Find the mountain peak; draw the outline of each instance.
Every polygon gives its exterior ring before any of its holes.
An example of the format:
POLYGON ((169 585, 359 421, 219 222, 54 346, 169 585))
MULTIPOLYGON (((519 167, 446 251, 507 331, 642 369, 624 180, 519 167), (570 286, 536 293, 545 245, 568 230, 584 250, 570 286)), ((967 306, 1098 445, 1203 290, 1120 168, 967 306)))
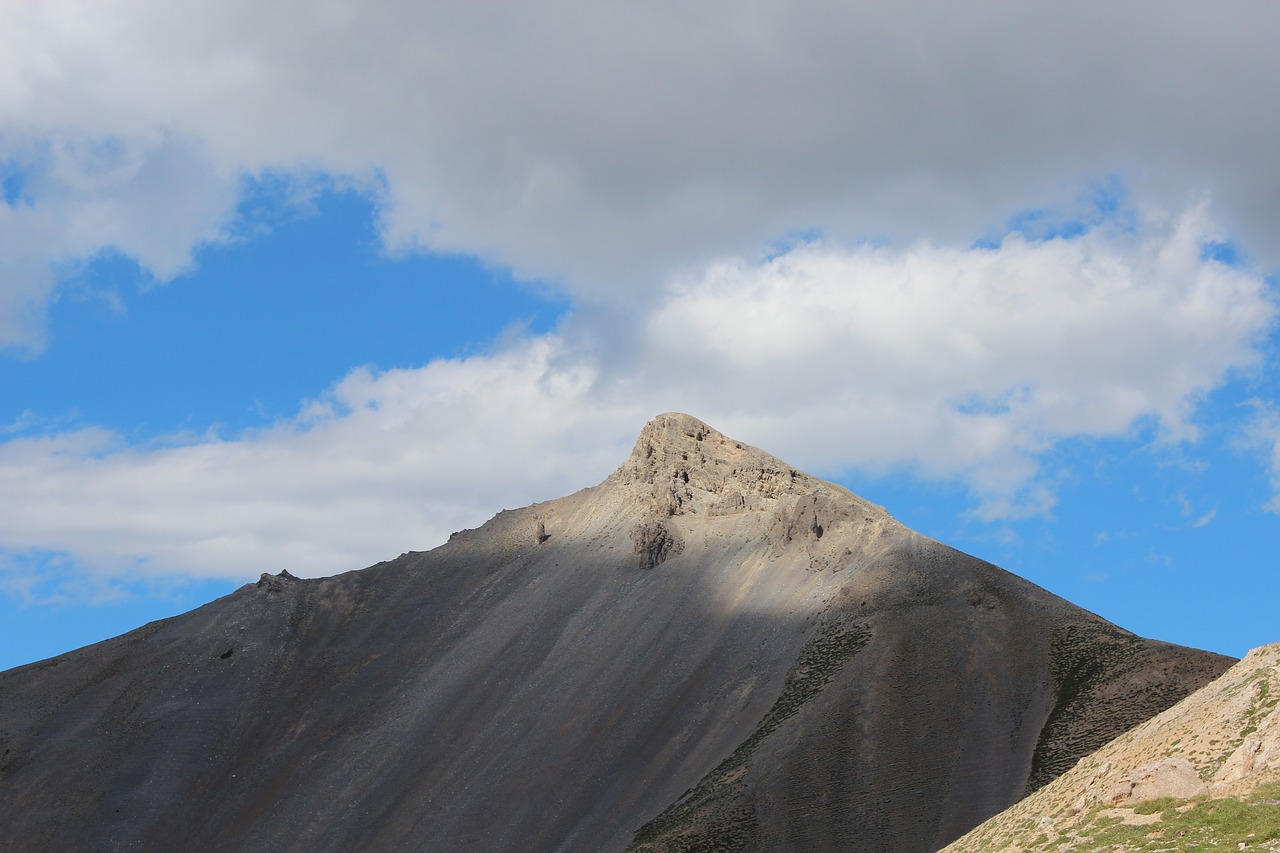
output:
POLYGON ((710 514, 723 515, 764 507, 790 497, 804 497, 824 492, 865 504, 846 490, 802 472, 770 454, 729 437, 693 416, 681 413, 664 413, 650 420, 641 431, 630 456, 610 479, 650 492, 658 515, 710 514))
POLYGON ((658 469, 687 467, 677 463, 688 461, 691 455, 699 460, 712 456, 721 462, 747 448, 739 442, 733 441, 701 420, 683 413, 669 412, 654 417, 642 428, 629 458, 623 467, 632 464, 650 473, 657 473, 658 469))
POLYGON ((704 422, 690 415, 676 412, 668 412, 656 416, 642 428, 631 455, 632 460, 642 457, 646 459, 652 458, 655 453, 665 456, 687 452, 716 453, 725 450, 727 445, 739 450, 743 447, 740 443, 731 440, 704 422))
POLYGON ((921 853, 941 846, 1071 766, 1105 741, 1169 706, 1226 669, 1221 657, 1142 640, 998 568, 908 530, 873 505, 683 414, 664 414, 644 426, 633 454, 602 485, 499 516, 436 549, 305 584, 274 575, 196 610, 52 660, 0 674, 0 813, 7 819, 1 849, 91 849, 105 837, 127 849, 164 849, 174 836, 201 850, 472 849, 507 851, 833 850, 848 847, 921 853))

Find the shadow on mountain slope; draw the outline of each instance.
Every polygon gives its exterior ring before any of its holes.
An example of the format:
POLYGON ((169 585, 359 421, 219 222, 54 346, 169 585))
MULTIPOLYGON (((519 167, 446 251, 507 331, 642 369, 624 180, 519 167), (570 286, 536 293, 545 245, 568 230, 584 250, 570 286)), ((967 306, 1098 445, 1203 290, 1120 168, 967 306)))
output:
POLYGON ((1081 756, 1210 680, 1231 662, 1220 656, 1142 640, 1008 573, 903 528, 881 509, 681 415, 667 415, 647 425, 630 459, 601 486, 499 516, 432 552, 408 554, 365 570, 315 581, 270 575, 198 610, 78 651, 0 675, 0 849, 184 850, 623 850, 931 850, 945 843, 1066 769, 1081 756))

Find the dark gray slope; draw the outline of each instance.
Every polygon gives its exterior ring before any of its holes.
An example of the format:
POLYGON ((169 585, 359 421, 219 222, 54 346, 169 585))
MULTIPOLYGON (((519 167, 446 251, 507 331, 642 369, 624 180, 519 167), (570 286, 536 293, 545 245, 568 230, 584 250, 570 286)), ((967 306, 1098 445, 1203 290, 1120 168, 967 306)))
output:
POLYGON ((599 487, 499 516, 437 549, 321 581, 269 576, 199 610, 63 656, 0 674, 0 850, 547 850, 696 849, 921 851, 936 848, 1069 767, 1078 757, 1211 680, 1231 662, 1227 658, 1140 639, 1001 570, 910 532, 877 507, 681 415, 666 415, 647 425, 631 458, 599 487))

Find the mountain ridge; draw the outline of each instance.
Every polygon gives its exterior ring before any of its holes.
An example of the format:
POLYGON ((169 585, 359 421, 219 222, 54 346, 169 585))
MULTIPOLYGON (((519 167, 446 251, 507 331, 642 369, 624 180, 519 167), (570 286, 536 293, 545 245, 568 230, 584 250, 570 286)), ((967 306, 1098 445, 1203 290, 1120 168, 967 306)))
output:
POLYGON ((645 425, 629 458, 603 482, 565 497, 506 512, 428 552, 410 552, 367 569, 315 580, 269 575, 191 613, 0 676, 0 815, 12 817, 0 848, 163 849, 178 837, 191 850, 391 850, 430 842, 452 850, 935 849, 1039 786, 1115 735, 1164 708, 1224 670, 1228 658, 1141 639, 1017 577, 907 529, 877 506, 683 415, 669 412, 645 425))

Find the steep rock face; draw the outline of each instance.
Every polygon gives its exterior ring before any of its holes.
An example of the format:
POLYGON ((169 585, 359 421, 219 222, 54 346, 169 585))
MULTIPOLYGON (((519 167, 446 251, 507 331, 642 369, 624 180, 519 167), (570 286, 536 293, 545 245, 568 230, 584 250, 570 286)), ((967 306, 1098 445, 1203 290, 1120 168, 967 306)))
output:
POLYGON ((439 548, 320 581, 272 575, 193 612, 54 659, 0 674, 0 850, 55 849, 115 850, 391 850, 934 850, 1064 770, 1084 754, 1214 678, 1231 662, 1219 656, 1140 639, 1006 572, 914 533, 868 502, 682 415, 663 415, 645 427, 630 458, 600 486, 499 516, 439 548))

